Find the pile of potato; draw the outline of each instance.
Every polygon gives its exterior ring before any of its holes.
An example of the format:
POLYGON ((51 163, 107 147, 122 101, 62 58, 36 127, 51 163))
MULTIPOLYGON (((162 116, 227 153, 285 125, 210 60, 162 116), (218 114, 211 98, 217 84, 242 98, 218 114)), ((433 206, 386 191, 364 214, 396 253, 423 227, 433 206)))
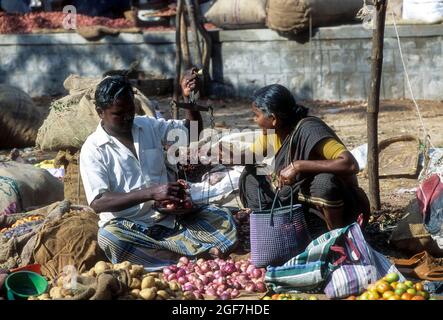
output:
MULTIPOLYGON (((101 273, 110 270, 119 270, 123 269, 128 271, 131 277, 130 282, 130 290, 127 295, 119 297, 119 299, 140 300, 195 300, 195 296, 191 293, 184 293, 181 289, 181 287, 177 281, 166 281, 161 272, 146 272, 142 265, 134 265, 127 261, 115 265, 108 262, 100 261, 88 271, 81 274, 82 276, 91 277, 95 277, 101 273)), ((36 297, 29 298, 29 300, 50 300, 68 298, 72 298, 75 294, 74 290, 70 289, 70 275, 65 274, 58 277, 54 282, 52 287, 49 292, 36 297)))

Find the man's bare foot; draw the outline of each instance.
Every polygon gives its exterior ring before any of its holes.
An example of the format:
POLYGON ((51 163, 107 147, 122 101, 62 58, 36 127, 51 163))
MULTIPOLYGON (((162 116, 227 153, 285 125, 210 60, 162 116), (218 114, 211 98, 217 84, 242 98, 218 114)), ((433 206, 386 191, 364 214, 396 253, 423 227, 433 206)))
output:
POLYGON ((214 247, 209 250, 209 254, 211 257, 215 259, 216 258, 221 258, 222 256, 222 255, 221 251, 217 248, 214 247))

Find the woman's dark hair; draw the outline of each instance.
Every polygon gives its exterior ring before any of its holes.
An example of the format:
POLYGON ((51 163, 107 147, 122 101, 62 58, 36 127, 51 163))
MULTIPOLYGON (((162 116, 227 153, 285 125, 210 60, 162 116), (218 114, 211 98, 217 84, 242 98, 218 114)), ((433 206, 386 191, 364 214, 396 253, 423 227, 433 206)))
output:
POLYGON ((278 84, 273 84, 264 87, 256 91, 253 95, 253 102, 256 107, 265 113, 265 115, 269 117, 273 114, 282 122, 283 126, 292 126, 297 124, 302 119, 306 117, 308 113, 308 109, 296 103, 295 99, 289 90, 283 86, 278 84))
POLYGON ((106 78, 99 83, 96 89, 95 95, 95 99, 96 107, 104 110, 110 107, 114 102, 118 98, 128 93, 133 98, 133 89, 131 83, 123 76, 112 76, 106 78))

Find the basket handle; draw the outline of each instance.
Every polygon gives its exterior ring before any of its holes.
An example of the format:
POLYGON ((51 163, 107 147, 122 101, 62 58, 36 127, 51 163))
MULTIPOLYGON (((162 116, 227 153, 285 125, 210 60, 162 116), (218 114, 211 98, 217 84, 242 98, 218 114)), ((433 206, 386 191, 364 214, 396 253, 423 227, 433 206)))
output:
MULTIPOLYGON (((261 185, 259 184, 257 191, 258 198, 259 204, 259 210, 261 211, 263 210, 262 206, 261 191, 260 193, 261 189, 261 185)), ((273 205, 274 207, 275 200, 278 198, 276 194, 273 201, 273 205)), ((278 201, 280 205, 281 208, 283 206, 279 198, 278 201)), ((278 193, 278 189, 277 188, 276 193, 278 193)))
MULTIPOLYGON (((273 221, 275 205, 279 193, 281 189, 280 187, 278 188, 277 188, 273 202, 271 209, 270 216, 271 214, 270 225, 270 226, 274 226, 274 219, 273 221)), ((292 220, 293 214, 293 191, 292 187, 288 186, 291 190, 290 195, 290 220, 292 220)))

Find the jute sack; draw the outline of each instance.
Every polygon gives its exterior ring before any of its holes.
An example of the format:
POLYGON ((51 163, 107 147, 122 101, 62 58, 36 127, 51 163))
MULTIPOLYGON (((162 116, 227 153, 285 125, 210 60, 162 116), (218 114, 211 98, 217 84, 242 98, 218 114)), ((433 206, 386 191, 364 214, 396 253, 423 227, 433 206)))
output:
POLYGON ((221 28, 230 29, 235 29, 259 27, 265 26, 266 10, 265 11, 266 0, 217 0, 205 14, 205 18, 210 22, 221 28))
POLYGON ((0 162, 0 213, 13 213, 20 212, 28 208, 46 205, 64 199, 63 183, 54 177, 46 170, 38 168, 28 164, 20 163, 13 161, 7 162, 0 162))
POLYGON ((0 126, 1 130, 0 141, 0 149, 4 149, 25 147, 34 145, 38 130, 44 119, 44 114, 34 104, 30 96, 20 89, 9 85, 0 85, 0 126))
MULTIPOLYGON (((63 150, 73 148, 80 149, 87 137, 96 130, 98 124, 100 119, 95 109, 94 96, 96 87, 102 79, 98 78, 82 78, 76 75, 72 75, 65 80, 64 85, 70 93, 69 95, 52 103, 50 113, 38 131, 36 142, 37 146, 42 150, 53 151, 63 150)), ((154 116, 155 114, 152 108, 149 99, 142 94, 138 89, 135 89, 135 99, 136 113, 140 115, 154 116)))
POLYGON ((73 206, 70 212, 63 215, 61 219, 50 221, 44 225, 37 235, 33 252, 33 262, 41 265, 43 275, 53 279, 62 272, 64 267, 70 265, 75 267, 79 273, 87 271, 95 265, 100 260, 106 260, 105 255, 98 245, 97 239, 98 227, 98 216, 88 207, 79 207, 73 206))
POLYGON ((64 191, 65 199, 70 200, 72 204, 81 205, 88 205, 80 173, 79 162, 79 157, 80 151, 74 152, 68 150, 66 151, 59 151, 56 157, 55 161, 57 166, 63 166, 65 170, 64 183, 64 191))
POLYGON ((266 9, 267 13, 266 25, 270 28, 277 31, 287 32, 291 31, 297 33, 305 30, 309 28, 309 21, 311 16, 313 27, 325 26, 339 22, 342 23, 354 20, 357 13, 363 6, 363 0, 268 0, 266 9))

